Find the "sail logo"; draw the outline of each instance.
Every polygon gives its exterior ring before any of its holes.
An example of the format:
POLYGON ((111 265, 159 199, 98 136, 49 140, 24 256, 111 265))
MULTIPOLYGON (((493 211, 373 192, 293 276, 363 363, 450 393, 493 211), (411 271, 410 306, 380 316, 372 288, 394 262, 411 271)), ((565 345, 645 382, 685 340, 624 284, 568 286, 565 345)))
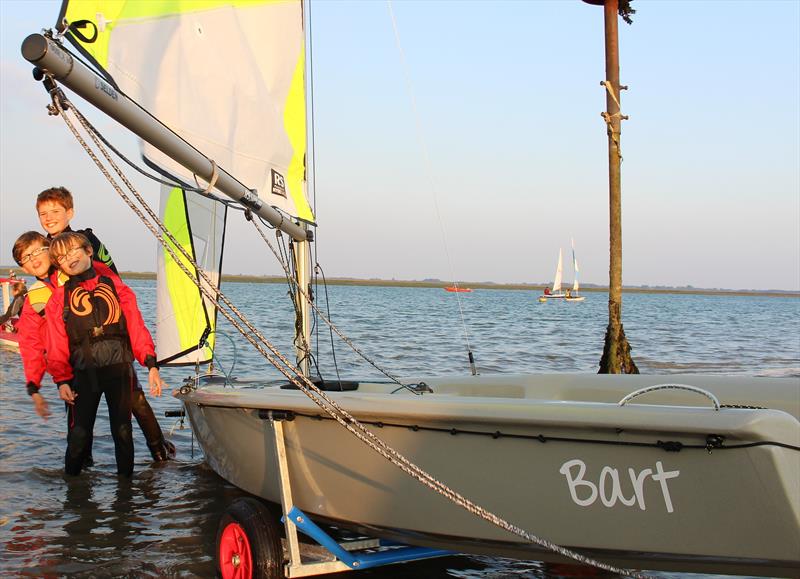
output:
POLYGON ((285 178, 279 173, 273 169, 271 169, 272 181, 272 193, 287 198, 285 178))
POLYGON ((587 507, 595 503, 598 497, 606 508, 613 508, 618 502, 627 507, 637 505, 641 511, 646 511, 645 490, 654 485, 646 485, 648 479, 657 484, 656 488, 660 491, 662 500, 667 513, 672 513, 674 509, 667 481, 680 475, 680 470, 665 471, 661 461, 656 461, 655 470, 646 468, 638 472, 632 468, 627 468, 633 495, 626 497, 622 489, 619 470, 608 466, 602 467, 597 484, 585 478, 587 469, 586 464, 578 458, 564 462, 559 471, 566 479, 572 501, 582 507, 587 507))

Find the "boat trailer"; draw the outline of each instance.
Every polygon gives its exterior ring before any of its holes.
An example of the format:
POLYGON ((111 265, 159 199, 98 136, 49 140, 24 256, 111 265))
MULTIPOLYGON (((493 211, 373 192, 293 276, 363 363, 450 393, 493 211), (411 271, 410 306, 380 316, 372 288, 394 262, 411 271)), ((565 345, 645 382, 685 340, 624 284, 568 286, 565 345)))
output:
POLYGON ((237 499, 228 508, 220 521, 216 543, 216 552, 219 570, 223 579, 234 578, 273 579, 303 577, 346 571, 360 570, 396 563, 452 555, 452 551, 405 545, 397 542, 373 538, 338 541, 293 504, 283 426, 284 421, 294 419, 290 412, 259 409, 259 417, 269 421, 274 432, 275 447, 279 473, 282 515, 279 521, 273 510, 268 508, 264 501, 251 497, 237 499), (298 530, 318 544, 308 545, 299 541, 298 530), (280 522, 284 525, 285 543, 281 539, 280 522))

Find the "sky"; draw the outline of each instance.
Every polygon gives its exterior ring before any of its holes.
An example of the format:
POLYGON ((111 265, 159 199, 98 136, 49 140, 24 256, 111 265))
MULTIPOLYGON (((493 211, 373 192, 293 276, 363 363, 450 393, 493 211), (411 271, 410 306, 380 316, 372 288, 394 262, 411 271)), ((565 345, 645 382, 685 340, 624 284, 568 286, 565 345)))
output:
MULTIPOLYGON (((574 237, 582 283, 608 284, 608 214, 607 139, 601 113, 605 107, 602 9, 576 0, 502 1, 326 1, 311 4, 317 255, 327 277, 464 280, 506 283, 545 283, 553 278, 559 247, 567 253, 574 237)), ((800 0, 714 1, 636 0, 633 26, 620 21, 620 55, 623 113, 629 116, 622 130, 623 284, 800 291, 800 0)), ((0 264, 12 264, 11 248, 18 233, 39 227, 34 205, 37 192, 61 184, 76 194, 76 228, 92 227, 109 248, 121 270, 154 271, 156 244, 103 178, 61 122, 44 111, 49 100, 19 52, 22 38, 54 24, 60 1, 0 1, 0 264)), ((229 225, 224 273, 277 274, 281 270, 269 252, 253 251, 263 244, 237 213, 229 225)), ((82 109, 125 153, 137 155, 136 140, 111 121, 82 109)), ((132 181, 156 205, 159 186, 135 177, 132 181)), ((572 282, 572 267, 565 259, 565 281, 572 282)))

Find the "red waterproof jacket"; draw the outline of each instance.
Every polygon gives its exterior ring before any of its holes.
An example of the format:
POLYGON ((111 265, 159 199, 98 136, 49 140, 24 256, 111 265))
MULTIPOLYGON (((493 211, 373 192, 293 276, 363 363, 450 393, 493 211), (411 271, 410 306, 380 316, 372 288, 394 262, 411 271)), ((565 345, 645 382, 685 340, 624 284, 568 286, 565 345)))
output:
MULTIPOLYGON (((42 379, 46 369, 47 328, 45 318, 45 308, 52 295, 53 288, 64 284, 68 277, 56 269, 46 280, 38 280, 31 287, 26 296, 17 326, 20 352, 27 384, 40 388, 42 379)), ((112 271, 102 263, 96 261, 92 264, 100 275, 106 275, 112 271)))
MULTIPOLYGON (((136 359, 145 367, 147 357, 155 358, 155 350, 152 338, 145 325, 137 304, 134 292, 115 274, 108 268, 94 261, 95 276, 79 283, 80 287, 91 292, 97 287, 100 276, 110 278, 119 298, 120 306, 125 317, 132 351, 136 359)), ((66 331, 63 315, 65 287, 63 285, 54 289, 53 295, 45 308, 47 356, 47 369, 57 384, 69 383, 73 377, 73 370, 70 364, 69 340, 66 331)))

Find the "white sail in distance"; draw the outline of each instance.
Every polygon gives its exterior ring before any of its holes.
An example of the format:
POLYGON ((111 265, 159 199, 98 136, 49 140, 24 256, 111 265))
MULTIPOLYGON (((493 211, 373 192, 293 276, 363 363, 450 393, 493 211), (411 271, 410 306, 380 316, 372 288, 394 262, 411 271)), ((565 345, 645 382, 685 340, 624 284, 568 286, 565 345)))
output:
POLYGON ((578 277, 579 269, 577 260, 575 252, 574 241, 575 240, 571 239, 572 253, 572 257, 574 273, 574 282, 572 288, 573 292, 577 293, 579 289, 579 284, 578 277))
POLYGON ((556 272, 554 278, 552 290, 553 293, 557 293, 561 291, 562 283, 563 258, 561 248, 559 250, 559 254, 556 272))

